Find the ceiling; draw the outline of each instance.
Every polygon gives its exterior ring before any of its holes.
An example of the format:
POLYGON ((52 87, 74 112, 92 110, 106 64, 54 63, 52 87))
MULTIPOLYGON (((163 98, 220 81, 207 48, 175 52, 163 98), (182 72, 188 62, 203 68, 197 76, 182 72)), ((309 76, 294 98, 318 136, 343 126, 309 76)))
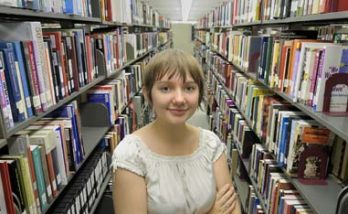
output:
MULTIPOLYGON (((149 4, 161 14, 168 18, 171 21, 182 21, 181 2, 181 0, 148 0, 149 4)), ((188 16, 188 20, 186 21, 196 21, 212 10, 216 7, 221 5, 222 3, 228 1, 226 0, 192 0, 192 5, 188 16)), ((186 1, 188 0, 183 0, 186 1)))

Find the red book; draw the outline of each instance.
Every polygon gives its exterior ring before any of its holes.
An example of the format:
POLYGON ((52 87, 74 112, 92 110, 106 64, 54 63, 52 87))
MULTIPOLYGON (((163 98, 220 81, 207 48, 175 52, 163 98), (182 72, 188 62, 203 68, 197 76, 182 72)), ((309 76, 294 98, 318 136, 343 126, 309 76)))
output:
POLYGON ((43 36, 45 37, 49 37, 51 39, 52 43, 52 50, 56 52, 58 56, 59 60, 59 66, 61 66, 62 74, 61 80, 59 80, 63 86, 61 89, 63 93, 62 93, 64 98, 65 97, 69 95, 68 91, 68 79, 66 71, 66 69, 64 61, 64 56, 63 54, 64 50, 62 42, 62 36, 60 31, 55 31, 57 32, 43 32, 43 36))
POLYGON ((6 205, 7 211, 8 214, 15 214, 14 203, 12 195, 12 191, 10 178, 8 164, 5 162, 0 162, 0 170, 2 182, 2 188, 4 192, 6 205))
POLYGON ((337 9, 336 11, 347 11, 348 9, 348 1, 346 0, 335 0, 337 1, 336 5, 337 9))
POLYGON ((23 52, 25 57, 26 67, 27 67, 26 71, 29 81, 30 88, 33 99, 33 107, 35 108, 35 112, 36 114, 42 112, 43 112, 42 104, 42 100, 40 98, 40 87, 35 62, 33 50, 33 45, 32 41, 24 41, 22 42, 23 48, 23 52))

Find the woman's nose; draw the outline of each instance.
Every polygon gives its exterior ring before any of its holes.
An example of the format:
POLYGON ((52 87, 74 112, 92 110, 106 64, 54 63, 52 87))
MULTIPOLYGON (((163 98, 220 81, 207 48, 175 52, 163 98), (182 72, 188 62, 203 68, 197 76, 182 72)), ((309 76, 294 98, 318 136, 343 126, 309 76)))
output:
POLYGON ((174 102, 176 103, 180 103, 184 102, 184 98, 183 91, 180 89, 179 89, 175 91, 174 98, 174 102))

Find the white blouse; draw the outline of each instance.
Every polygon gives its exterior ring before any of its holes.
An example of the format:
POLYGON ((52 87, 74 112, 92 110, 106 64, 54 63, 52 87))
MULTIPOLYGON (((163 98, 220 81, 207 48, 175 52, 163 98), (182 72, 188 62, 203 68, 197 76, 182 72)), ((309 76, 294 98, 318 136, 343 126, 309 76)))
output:
POLYGON ((225 146, 213 132, 204 129, 200 129, 199 146, 192 154, 183 156, 167 156, 158 154, 151 151, 141 140, 138 136, 132 134, 125 137, 116 148, 113 155, 113 166, 115 171, 119 168, 125 169, 144 177, 147 189, 147 206, 149 214, 155 214, 159 213, 174 214, 179 213, 183 214, 202 213, 208 212, 212 206, 214 202, 216 194, 216 184, 213 169, 213 164, 221 155, 226 150, 225 146))

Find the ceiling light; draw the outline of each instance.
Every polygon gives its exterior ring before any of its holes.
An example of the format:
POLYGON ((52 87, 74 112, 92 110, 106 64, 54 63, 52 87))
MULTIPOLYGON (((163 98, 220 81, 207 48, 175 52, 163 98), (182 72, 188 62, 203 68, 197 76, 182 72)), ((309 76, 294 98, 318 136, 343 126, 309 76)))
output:
POLYGON ((192 0, 181 0, 181 5, 182 19, 183 21, 187 21, 188 20, 188 16, 191 8, 192 2, 192 0))

